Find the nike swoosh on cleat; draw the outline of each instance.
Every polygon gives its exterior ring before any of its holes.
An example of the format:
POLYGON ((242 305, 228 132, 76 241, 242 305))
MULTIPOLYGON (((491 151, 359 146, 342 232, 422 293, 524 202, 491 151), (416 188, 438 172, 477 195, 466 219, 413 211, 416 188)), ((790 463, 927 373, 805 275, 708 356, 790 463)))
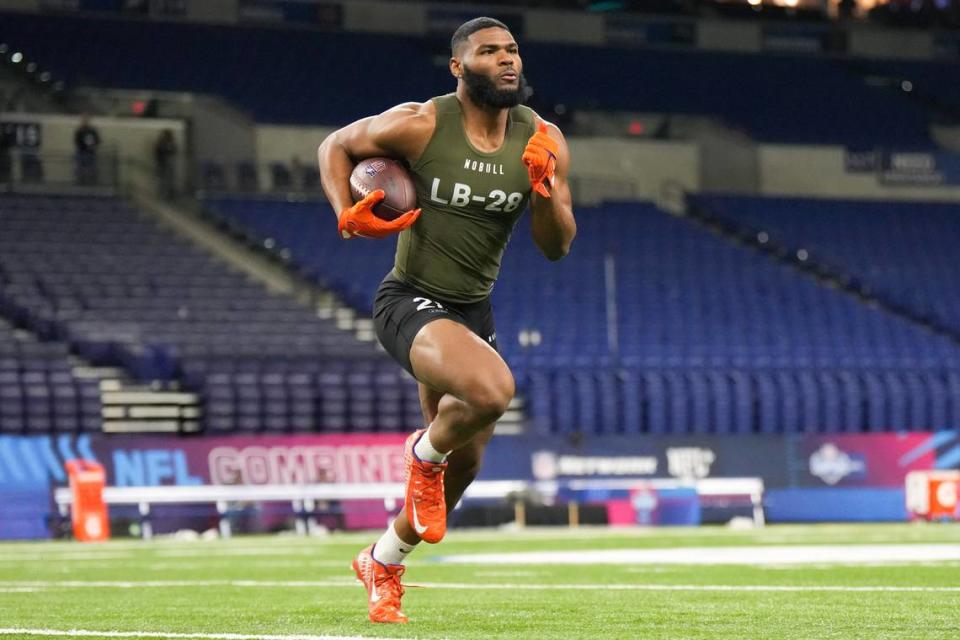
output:
POLYGON ((380 601, 381 597, 375 588, 371 591, 370 598, 370 604, 374 604, 380 601))
POLYGON ((413 523, 414 528, 419 535, 422 535, 427 530, 427 526, 423 526, 419 521, 417 514, 415 501, 413 501, 411 496, 413 516, 413 523))

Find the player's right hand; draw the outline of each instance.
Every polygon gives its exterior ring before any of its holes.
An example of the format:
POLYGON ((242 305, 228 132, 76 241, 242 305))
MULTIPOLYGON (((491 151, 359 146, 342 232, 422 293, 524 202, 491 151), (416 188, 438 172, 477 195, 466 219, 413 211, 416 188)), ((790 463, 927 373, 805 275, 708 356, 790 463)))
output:
POLYGON ((343 239, 350 239, 354 237, 381 238, 397 233, 409 227, 415 223, 421 212, 419 208, 408 211, 391 221, 383 220, 374 214, 373 207, 384 199, 385 195, 384 190, 375 190, 349 208, 344 209, 339 216, 338 230, 343 239))

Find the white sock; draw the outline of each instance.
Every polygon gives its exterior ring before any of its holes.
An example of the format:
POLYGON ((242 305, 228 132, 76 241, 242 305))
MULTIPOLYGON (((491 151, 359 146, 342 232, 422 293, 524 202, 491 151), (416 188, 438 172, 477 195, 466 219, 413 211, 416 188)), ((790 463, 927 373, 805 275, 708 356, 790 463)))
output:
POLYGON ((402 540, 396 533, 393 522, 391 522, 386 531, 376 543, 372 552, 374 559, 384 564, 403 564, 406 558, 415 548, 417 544, 410 544, 402 540))
POLYGON ((421 461, 432 462, 443 462, 449 453, 442 453, 437 451, 430 440, 430 427, 420 438, 414 447, 414 452, 421 461))

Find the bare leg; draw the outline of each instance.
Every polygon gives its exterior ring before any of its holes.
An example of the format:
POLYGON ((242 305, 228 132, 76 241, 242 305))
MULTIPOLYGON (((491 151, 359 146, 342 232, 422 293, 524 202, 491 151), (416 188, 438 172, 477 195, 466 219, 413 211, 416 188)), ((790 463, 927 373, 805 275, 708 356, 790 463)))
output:
MULTIPOLYGON (((479 471, 485 447, 492 437, 495 422, 505 412, 514 392, 513 377, 500 355, 465 327, 452 321, 438 320, 427 325, 418 334, 411 352, 411 360, 420 385, 420 401, 426 424, 431 425, 431 442, 439 451, 451 451, 444 477, 445 496, 448 512, 454 507, 479 471)), ((394 522, 395 531, 402 540, 414 545, 420 539, 402 511, 394 522)))
MULTIPOLYGON (((454 508, 465 490, 469 486, 479 473, 485 448, 493 436, 495 424, 490 424, 482 430, 466 445, 453 451, 447 459, 448 467, 445 473, 445 495, 448 512, 454 508)), ((438 411, 438 407, 442 394, 422 384, 419 385, 421 406, 426 424, 431 424, 436 418, 438 411)))
POLYGON ((416 378, 429 388, 443 394, 438 403, 436 416, 431 423, 431 442, 438 451, 453 451, 468 443, 481 431, 497 421, 506 411, 515 392, 515 383, 509 368, 497 352, 461 323, 443 319, 429 323, 417 334, 410 352, 411 361, 416 378))

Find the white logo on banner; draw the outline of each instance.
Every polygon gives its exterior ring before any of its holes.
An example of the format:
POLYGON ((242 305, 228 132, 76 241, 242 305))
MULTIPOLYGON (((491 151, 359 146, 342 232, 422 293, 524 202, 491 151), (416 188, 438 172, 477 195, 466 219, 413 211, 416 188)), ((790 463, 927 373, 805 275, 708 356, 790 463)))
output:
POLYGON ((832 443, 825 443, 809 457, 809 469, 811 474, 820 478, 827 484, 835 485, 848 475, 865 471, 866 467, 863 461, 852 458, 845 452, 832 443))
POLYGON ((582 477, 601 476, 621 476, 652 475, 656 473, 658 464, 657 456, 588 456, 558 455, 549 451, 539 451, 532 454, 531 459, 532 470, 535 480, 550 480, 560 476, 582 477))
POLYGON ((666 454, 668 463, 668 471, 671 476, 682 478, 692 478, 699 479, 709 476, 712 465, 716 458, 716 454, 710 449, 694 447, 667 448, 666 454))
POLYGON ((533 475, 536 480, 552 480, 556 478, 557 474, 557 468, 556 455, 550 451, 540 451, 532 453, 532 471, 533 475))

